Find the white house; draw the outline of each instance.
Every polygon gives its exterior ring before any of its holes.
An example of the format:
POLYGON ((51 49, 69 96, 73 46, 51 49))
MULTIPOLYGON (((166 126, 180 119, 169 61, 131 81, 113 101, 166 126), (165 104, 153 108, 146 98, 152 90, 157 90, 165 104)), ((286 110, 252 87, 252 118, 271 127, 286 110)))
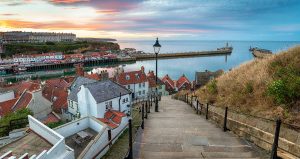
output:
POLYGON ((33 54, 25 55, 27 54, 23 55, 25 54, 17 55, 13 55, 13 61, 16 63, 26 63, 37 62, 41 62, 55 60, 63 60, 63 54, 60 52, 56 52, 58 53, 51 53, 37 54, 33 54))
POLYGON ((75 80, 72 84, 69 89, 68 102, 68 111, 70 120, 86 116, 93 116, 97 118, 103 118, 106 111, 111 110, 116 110, 122 112, 126 114, 130 114, 130 110, 131 100, 130 96, 131 92, 127 89, 120 85, 110 80, 98 81, 79 76, 75 80))
POLYGON ((126 72, 122 72, 116 75, 114 79, 116 82, 122 85, 128 89, 131 90, 132 94, 132 98, 135 99, 147 98, 149 89, 149 83, 147 79, 147 77, 144 71, 144 67, 142 65, 141 70, 137 71, 126 72))

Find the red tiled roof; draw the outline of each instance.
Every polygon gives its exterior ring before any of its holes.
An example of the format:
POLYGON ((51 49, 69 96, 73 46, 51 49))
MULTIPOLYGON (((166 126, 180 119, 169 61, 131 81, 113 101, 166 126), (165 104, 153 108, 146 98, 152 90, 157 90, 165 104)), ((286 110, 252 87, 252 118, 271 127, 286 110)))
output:
POLYGON ((58 119, 57 116, 52 113, 51 113, 47 115, 47 118, 42 122, 45 124, 53 123, 58 122, 60 121, 59 117, 58 119))
POLYGON ((22 108, 26 108, 29 104, 32 99, 32 94, 28 92, 24 92, 26 93, 23 93, 21 97, 19 99, 15 105, 12 109, 14 110, 12 111, 15 111, 22 108))
POLYGON ((61 109, 67 109, 68 105, 67 104, 67 99, 68 95, 67 91, 63 90, 65 91, 60 91, 59 90, 55 91, 56 93, 54 95, 56 98, 55 102, 54 100, 52 107, 53 105, 53 108, 54 112, 61 113, 61 109))
POLYGON ((48 101, 52 102, 53 111, 57 113, 61 113, 61 109, 67 109, 67 101, 68 93, 66 89, 64 88, 62 88, 54 87, 50 85, 47 85, 43 88, 42 93, 43 97, 45 97, 48 101))
POLYGON ((85 77, 88 78, 96 80, 101 80, 101 76, 97 74, 93 74, 95 73, 91 74, 85 74, 85 77))
POLYGON ((187 78, 185 75, 183 75, 177 80, 176 85, 176 86, 179 90, 183 84, 186 83, 190 84, 191 83, 187 78))
POLYGON ((38 90, 41 88, 40 85, 41 84, 37 81, 23 81, 23 82, 10 85, 7 87, 4 88, 7 89, 14 90, 15 94, 16 97, 20 96, 25 90, 27 90, 31 92, 38 90))
POLYGON ((105 118, 97 118, 98 120, 104 123, 108 126, 113 129, 117 128, 118 126, 119 125, 115 124, 109 120, 105 118))
POLYGON ((104 118, 98 118, 98 120, 99 120, 111 127, 113 129, 119 126, 117 125, 120 124, 122 120, 122 118, 126 116, 126 114, 125 113, 114 110, 109 110, 104 114, 104 118))
POLYGON ((0 102, 0 116, 4 116, 12 112, 13 112, 12 109, 12 108, 15 104, 17 102, 18 98, 14 98, 16 99, 12 99, 4 102, 0 102))
POLYGON ((168 85, 174 89, 175 88, 175 84, 173 80, 168 76, 168 74, 164 76, 162 80, 166 85, 168 85))
POLYGON ((67 88, 69 85, 69 83, 65 80, 62 78, 57 78, 53 79, 50 79, 45 82, 47 86, 48 85, 54 87, 63 88, 67 88))
POLYGON ((134 84, 139 83, 147 82, 147 78, 145 73, 141 70, 138 71, 124 72, 123 72, 118 75, 117 74, 116 81, 116 82, 122 85, 134 84), (126 79, 126 77, 129 77, 129 79, 126 79))

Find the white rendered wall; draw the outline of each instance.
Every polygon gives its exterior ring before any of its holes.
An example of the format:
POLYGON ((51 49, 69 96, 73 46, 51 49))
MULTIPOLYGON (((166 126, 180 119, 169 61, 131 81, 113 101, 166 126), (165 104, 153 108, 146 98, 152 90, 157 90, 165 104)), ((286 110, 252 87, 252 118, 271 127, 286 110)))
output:
POLYGON ((15 98, 14 93, 13 91, 7 91, 9 92, 5 92, 1 94, 0 95, 0 102, 2 102, 13 99, 15 98))
POLYGON ((76 133, 85 129, 89 128, 89 118, 87 117, 83 117, 85 118, 81 118, 65 124, 58 127, 54 129, 56 132, 65 137, 71 136, 72 135, 76 133))

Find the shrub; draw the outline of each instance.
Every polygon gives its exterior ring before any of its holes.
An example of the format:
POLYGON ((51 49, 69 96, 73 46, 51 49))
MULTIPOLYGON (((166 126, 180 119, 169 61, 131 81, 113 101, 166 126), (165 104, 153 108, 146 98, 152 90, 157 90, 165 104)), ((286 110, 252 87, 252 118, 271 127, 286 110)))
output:
POLYGON ((60 121, 58 122, 48 123, 47 126, 52 129, 53 128, 57 127, 64 124, 64 122, 60 121))
POLYGON ((288 91, 287 90, 286 84, 285 84, 283 80, 276 80, 272 82, 268 87, 268 94, 274 97, 276 102, 280 104, 286 103, 286 95, 288 91))
POLYGON ((217 93, 217 81, 214 79, 212 80, 207 84, 207 88, 210 93, 213 94, 217 93))
POLYGON ((246 93, 250 93, 248 94, 253 93, 254 88, 253 87, 253 82, 249 81, 251 82, 247 82, 245 88, 246 93))

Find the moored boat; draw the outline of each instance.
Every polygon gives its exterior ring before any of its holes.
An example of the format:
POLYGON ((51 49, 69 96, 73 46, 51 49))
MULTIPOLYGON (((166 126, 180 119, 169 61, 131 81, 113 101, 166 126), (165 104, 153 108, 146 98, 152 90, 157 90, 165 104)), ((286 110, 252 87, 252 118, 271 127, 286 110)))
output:
POLYGON ((254 57, 258 58, 262 58, 272 55, 272 52, 270 50, 257 48, 258 47, 252 48, 250 47, 249 51, 251 51, 254 57))

